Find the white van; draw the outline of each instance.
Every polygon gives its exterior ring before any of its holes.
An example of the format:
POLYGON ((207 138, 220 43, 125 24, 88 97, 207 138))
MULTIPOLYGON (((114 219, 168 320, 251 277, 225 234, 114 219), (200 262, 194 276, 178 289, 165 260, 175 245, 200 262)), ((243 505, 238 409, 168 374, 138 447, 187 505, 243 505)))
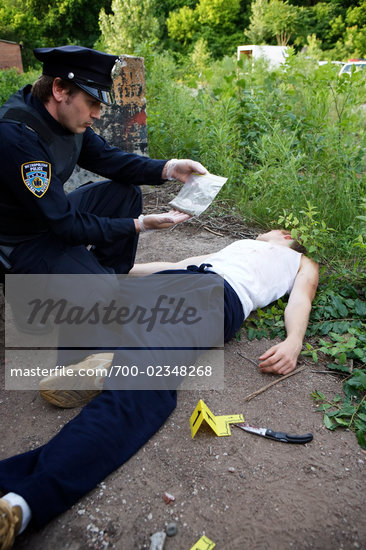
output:
POLYGON ((275 68, 282 64, 286 60, 287 52, 287 46, 258 45, 247 45, 243 46, 237 46, 237 58, 238 62, 240 59, 245 57, 253 60, 263 58, 267 60, 271 68, 275 68))

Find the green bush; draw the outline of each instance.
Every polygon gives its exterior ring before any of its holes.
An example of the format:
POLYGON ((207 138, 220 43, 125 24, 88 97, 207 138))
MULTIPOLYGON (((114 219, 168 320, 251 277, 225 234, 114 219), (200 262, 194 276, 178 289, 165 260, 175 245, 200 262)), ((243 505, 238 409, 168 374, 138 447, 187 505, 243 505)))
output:
POLYGON ((0 70, 0 105, 6 102, 7 99, 20 88, 27 84, 32 84, 36 79, 39 75, 39 71, 35 70, 23 73, 18 73, 17 69, 7 69, 5 70, 0 70))
POLYGON ((188 59, 178 67, 170 57, 151 59, 147 69, 148 119, 150 155, 166 158, 180 156, 198 158, 212 172, 230 178, 219 196, 235 204, 236 211, 243 215, 248 223, 269 227, 276 226, 284 211, 301 220, 301 232, 307 235, 308 242, 315 244, 314 253, 317 258, 316 239, 321 233, 322 241, 322 258, 346 260, 351 267, 365 251, 362 239, 362 199, 365 195, 364 167, 365 163, 366 110, 362 106, 366 84, 360 72, 346 78, 338 76, 339 67, 330 64, 322 66, 301 56, 292 54, 281 68, 271 71, 264 62, 250 63, 227 58, 195 73, 194 63, 188 59), (305 214, 311 207, 317 211, 316 223, 305 214), (320 224, 324 224, 326 235, 320 231, 320 224), (353 246, 358 241, 358 249, 353 246))

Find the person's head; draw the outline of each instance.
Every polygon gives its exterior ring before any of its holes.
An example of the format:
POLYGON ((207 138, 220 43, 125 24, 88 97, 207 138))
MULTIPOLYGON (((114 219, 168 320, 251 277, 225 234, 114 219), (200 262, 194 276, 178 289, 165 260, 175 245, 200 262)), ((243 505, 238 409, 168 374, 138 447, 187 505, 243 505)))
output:
POLYGON ((100 117, 100 107, 101 103, 108 105, 114 103, 112 91, 113 80, 112 73, 115 66, 120 62, 117 56, 78 46, 63 46, 55 48, 39 48, 34 50, 34 54, 43 64, 43 74, 34 84, 32 88, 32 94, 42 101, 52 116, 67 129, 74 133, 83 133, 87 127, 100 117))
POLYGON ((275 229, 257 236, 256 240, 267 242, 280 245, 286 246, 294 250, 303 254, 306 254, 306 249, 298 240, 291 238, 291 232, 287 230, 279 229, 275 229))
MULTIPOLYGON (((38 98, 41 103, 46 104, 53 95, 53 84, 55 77, 44 75, 42 75, 33 83, 31 91, 32 95, 38 98)), ((81 89, 75 84, 70 81, 62 79, 59 79, 60 85, 67 91, 70 96, 77 94, 81 89)))

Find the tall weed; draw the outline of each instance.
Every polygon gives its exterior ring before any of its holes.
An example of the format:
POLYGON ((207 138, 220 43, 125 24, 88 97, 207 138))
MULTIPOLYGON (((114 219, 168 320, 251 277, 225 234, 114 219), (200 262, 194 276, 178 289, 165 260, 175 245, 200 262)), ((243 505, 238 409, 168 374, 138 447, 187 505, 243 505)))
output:
POLYGON ((209 66, 197 76, 196 87, 192 88, 192 72, 190 64, 185 74, 184 65, 176 67, 170 59, 170 75, 165 74, 159 59, 154 60, 148 73, 148 115, 150 155, 167 157, 183 155, 199 159, 210 171, 230 178, 219 196, 231 201, 246 219, 266 227, 274 226, 284 210, 299 218, 311 205, 327 228, 336 232, 337 239, 329 238, 329 255, 353 261, 358 254, 364 254, 364 248, 354 248, 354 243, 361 233, 360 212, 365 190, 364 170, 365 164, 366 109, 361 105, 364 100, 365 84, 361 72, 345 78, 338 77, 338 68, 330 64, 321 67, 299 55, 290 55, 285 65, 276 70, 270 70, 265 62, 253 63, 226 58, 209 66))

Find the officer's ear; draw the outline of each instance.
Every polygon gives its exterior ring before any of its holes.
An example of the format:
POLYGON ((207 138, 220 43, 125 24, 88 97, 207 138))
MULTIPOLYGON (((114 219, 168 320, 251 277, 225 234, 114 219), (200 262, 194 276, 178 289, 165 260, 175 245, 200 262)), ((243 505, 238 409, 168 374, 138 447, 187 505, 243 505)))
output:
POLYGON ((55 100, 59 103, 64 99, 67 94, 67 90, 65 88, 62 84, 62 82, 61 78, 57 77, 53 80, 52 89, 52 93, 55 100))

